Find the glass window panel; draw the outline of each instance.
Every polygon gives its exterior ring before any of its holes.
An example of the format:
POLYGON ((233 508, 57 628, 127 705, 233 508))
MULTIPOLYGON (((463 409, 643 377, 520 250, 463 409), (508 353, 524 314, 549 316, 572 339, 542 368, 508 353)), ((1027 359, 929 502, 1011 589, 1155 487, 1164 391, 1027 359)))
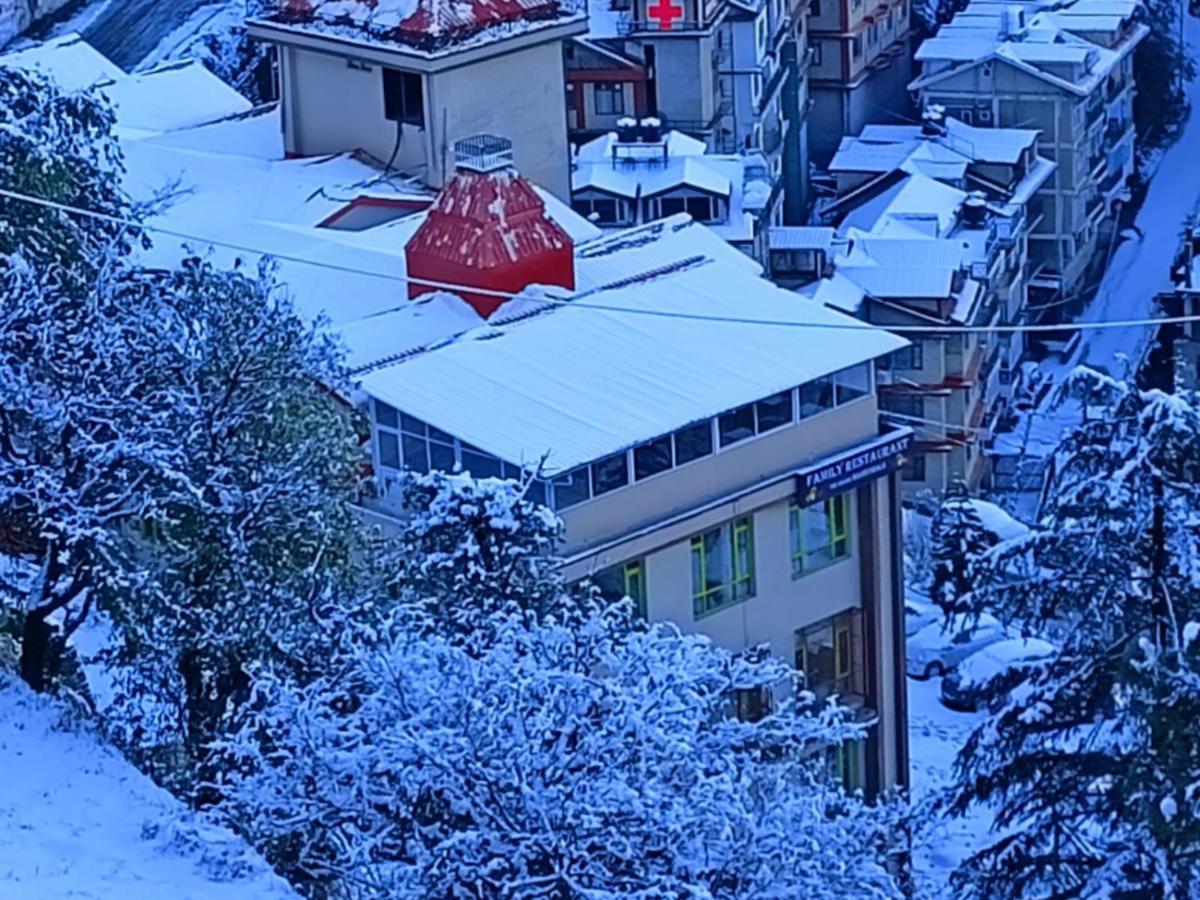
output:
POLYGON ((720 446, 724 447, 752 436, 755 432, 754 425, 754 406, 749 404, 721 415, 718 420, 718 427, 720 446))
POLYGON ((425 473, 429 471, 429 465, 426 440, 422 437, 417 437, 407 434, 402 434, 403 461, 405 466, 414 471, 425 473))
POLYGON ((406 431, 412 434, 424 436, 427 432, 425 423, 414 417, 401 413, 401 428, 406 431))
POLYGON ((712 439, 712 424, 710 419, 682 428, 674 434, 675 464, 680 465, 705 457, 713 452, 712 439))
POLYGON ((580 467, 553 480, 554 492, 553 497, 555 510, 562 510, 589 499, 589 490, 588 471, 587 467, 580 467))
POLYGON ((398 439, 396 435, 388 432, 375 432, 378 445, 379 458, 381 466, 398 470, 400 466, 400 452, 398 439))
POLYGON ((456 465, 454 446, 432 441, 429 445, 430 463, 431 468, 437 470, 445 472, 454 472, 456 465))
POLYGON ((800 389, 800 417, 804 418, 832 408, 834 404, 832 377, 827 377, 802 385, 800 389))
POLYGON ((453 445, 454 441, 453 436, 445 432, 428 425, 428 434, 431 440, 439 441, 445 444, 453 445))
POLYGON ((791 423, 793 407, 792 391, 786 391, 763 400, 756 403, 757 429, 759 433, 771 430, 791 423))
POLYGON ((395 428, 398 427, 398 411, 393 407, 375 399, 374 404, 376 422, 387 427, 395 428))
POLYGON ((869 381, 870 375, 869 364, 864 363, 841 371, 836 373, 837 391, 837 403, 841 404, 868 395, 870 386, 869 381))
POLYGON ((627 484, 629 479, 627 455, 623 452, 598 461, 592 465, 592 478, 594 495, 598 495, 612 491, 627 484))
POLYGON ((661 217, 666 217, 680 213, 685 212, 686 206, 684 198, 677 198, 665 197, 660 199, 660 209, 661 217))
POLYGON ((502 471, 501 461, 497 458, 488 454, 475 450, 462 449, 462 464, 463 470, 469 473, 475 478, 501 477, 502 471))
POLYGON ((545 482, 538 480, 534 480, 528 485, 526 493, 526 499, 533 503, 543 506, 547 505, 547 487, 545 482))
POLYGON ((640 480, 670 469, 672 465, 672 442, 670 436, 665 436, 636 447, 634 451, 634 462, 635 478, 640 480))

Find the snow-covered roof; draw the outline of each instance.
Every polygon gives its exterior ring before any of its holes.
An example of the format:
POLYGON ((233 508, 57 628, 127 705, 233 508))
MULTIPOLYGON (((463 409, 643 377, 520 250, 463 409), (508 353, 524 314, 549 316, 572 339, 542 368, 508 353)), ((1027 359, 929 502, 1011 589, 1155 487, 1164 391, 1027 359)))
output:
POLYGON ((913 91, 931 85, 964 66, 973 66, 993 60, 1006 62, 1057 87, 1083 96, 1097 86, 1149 33, 1147 26, 1131 22, 1138 5, 1136 0, 1077 0, 1060 8, 1041 2, 998 3, 993 0, 975 0, 920 45, 914 59, 926 64, 924 72, 908 86, 913 91), (1021 15, 1020 29, 1014 29, 1016 15, 1021 15))
POLYGON ((591 462, 682 426, 900 348, 905 340, 845 317, 762 279, 757 265, 706 228, 680 216, 588 243, 576 249, 577 292, 573 301, 545 305, 540 313, 510 321, 504 307, 488 323, 434 348, 364 374, 364 391, 503 459, 526 464, 547 455, 545 469, 549 475, 591 462), (751 321, 706 321, 704 317, 746 319, 751 321), (718 346, 737 347, 737 352, 714 353, 718 346), (794 328, 765 323, 789 321, 794 328))
POLYGON ((251 20, 252 25, 265 26, 270 30, 332 37, 342 42, 350 41, 425 56, 436 56, 495 43, 516 36, 560 25, 578 23, 580 32, 587 19, 586 0, 375 0, 265 0, 262 11, 251 20))
POLYGON ((767 165, 761 157, 753 154, 709 154, 705 143, 681 132, 668 131, 659 143, 622 143, 615 132, 603 134, 579 147, 575 158, 572 176, 572 193, 596 191, 634 201, 686 188, 725 198, 729 202, 726 222, 708 224, 729 241, 742 242, 754 239, 756 214, 766 205, 771 193, 771 185, 766 179, 767 165))
POLYGON ((124 71, 109 60, 77 34, 69 34, 48 41, 5 53, 0 58, 0 64, 20 69, 37 71, 54 79, 62 89, 69 91, 81 90, 96 85, 110 84, 126 77, 124 71))
POLYGON ((850 210, 843 219, 842 228, 858 228, 864 231, 876 231, 888 220, 898 221, 905 226, 905 230, 940 237, 947 233, 957 221, 959 211, 966 197, 966 192, 937 181, 918 172, 908 173, 894 185, 850 210))
POLYGON ((804 250, 829 251, 836 234, 835 228, 821 226, 771 226, 768 237, 769 247, 773 250, 804 250))

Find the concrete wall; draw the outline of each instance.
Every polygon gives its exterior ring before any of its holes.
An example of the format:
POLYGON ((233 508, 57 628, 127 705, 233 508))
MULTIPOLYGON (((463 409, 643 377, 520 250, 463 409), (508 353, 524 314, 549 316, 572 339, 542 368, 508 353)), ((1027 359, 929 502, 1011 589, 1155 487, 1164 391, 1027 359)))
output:
POLYGON ((292 47, 280 48, 283 67, 285 150, 303 156, 363 149, 385 163, 395 154, 395 169, 421 178, 438 188, 453 169, 453 144, 457 139, 488 131, 512 139, 517 168, 522 174, 569 202, 569 162, 561 43, 554 41, 425 76, 425 127, 403 125, 397 149, 397 125, 384 117, 382 74, 378 65, 349 60, 345 57, 292 47))

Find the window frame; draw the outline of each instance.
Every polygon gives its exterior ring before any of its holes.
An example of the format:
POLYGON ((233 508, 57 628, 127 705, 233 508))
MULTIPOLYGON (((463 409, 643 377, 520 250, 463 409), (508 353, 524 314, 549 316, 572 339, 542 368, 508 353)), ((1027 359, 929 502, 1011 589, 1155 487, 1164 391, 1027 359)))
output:
POLYGON ((793 502, 789 508, 789 542, 792 577, 794 581, 851 558, 853 551, 851 493, 847 492, 830 496, 821 502, 805 506, 793 502), (808 524, 805 515, 821 509, 824 517, 827 539, 820 547, 807 547, 808 524))
POLYGON ((697 620, 742 603, 755 596, 756 589, 753 520, 751 516, 744 516, 729 521, 692 537, 691 541, 693 618, 697 620), (709 576, 708 552, 705 548, 705 540, 714 535, 720 544, 728 543, 729 563, 728 580, 715 582, 709 576))
POLYGON ((626 114, 624 82, 614 81, 598 81, 593 83, 593 101, 596 116, 618 116, 626 114), (601 109, 601 96, 606 98, 605 104, 611 109, 601 109))
POLYGON ((425 88, 423 76, 419 73, 382 65, 382 88, 385 120, 425 129, 425 112, 424 108, 425 88), (400 78, 399 87, 390 87, 388 82, 394 82, 400 78), (412 96, 411 84, 417 84, 416 97, 412 96), (410 106, 417 106, 415 113, 410 106))

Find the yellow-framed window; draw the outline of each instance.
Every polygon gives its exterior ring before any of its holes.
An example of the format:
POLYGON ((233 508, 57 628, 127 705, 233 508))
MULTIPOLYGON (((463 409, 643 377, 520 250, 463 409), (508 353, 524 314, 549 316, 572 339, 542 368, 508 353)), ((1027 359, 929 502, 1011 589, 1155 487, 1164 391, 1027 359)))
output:
POLYGON ((791 505, 789 512, 789 527, 791 544, 792 577, 799 577, 825 567, 848 557, 851 549, 850 528, 850 495, 840 494, 810 506, 791 505))
POLYGON ((641 559, 628 562, 622 567, 622 581, 625 595, 634 601, 636 614, 641 618, 647 618, 647 596, 644 563, 641 559))
POLYGON ((692 538, 691 545, 694 616, 698 618, 753 596, 755 590, 753 526, 750 517, 744 517, 692 538))
POLYGON ((840 680, 847 678, 852 674, 853 659, 851 627, 849 621, 843 617, 835 627, 834 660, 835 677, 840 680))

